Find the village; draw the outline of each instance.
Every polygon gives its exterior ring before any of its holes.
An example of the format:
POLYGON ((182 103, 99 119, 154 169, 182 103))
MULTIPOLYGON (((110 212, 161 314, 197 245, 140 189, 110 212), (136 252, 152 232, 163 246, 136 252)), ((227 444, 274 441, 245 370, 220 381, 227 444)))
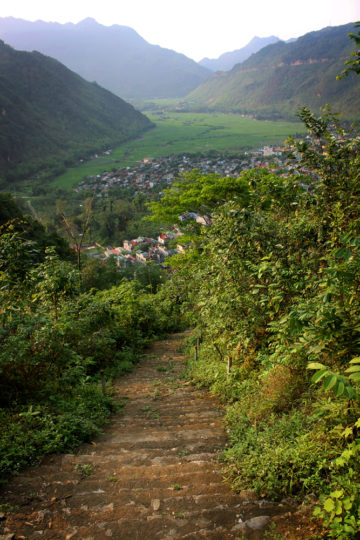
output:
POLYGON ((122 167, 113 171, 107 171, 100 175, 95 175, 81 181, 77 186, 76 191, 92 190, 99 197, 106 197, 110 188, 117 187, 134 190, 134 194, 152 191, 158 192, 169 186, 182 174, 195 169, 202 174, 218 174, 224 177, 237 177, 245 170, 249 170, 255 167, 268 167, 278 171, 283 165, 283 147, 266 146, 261 149, 251 152, 245 152, 243 156, 235 157, 208 157, 187 154, 158 158, 147 157, 132 167, 122 167))
MULTIPOLYGON (((202 174, 217 174, 223 177, 239 177, 244 171, 256 168, 266 168, 284 178, 295 165, 288 165, 286 149, 269 145, 255 151, 246 152, 240 157, 228 157, 196 156, 189 154, 171 156, 163 158, 145 158, 132 167, 124 167, 117 170, 90 177, 79 184, 75 190, 79 191, 91 189, 95 192, 97 197, 108 197, 111 187, 133 188, 133 194, 148 192, 152 190, 162 194, 161 190, 172 185, 175 180, 188 171, 197 170, 202 174)), ((89 244, 83 246, 84 253, 89 257, 98 259, 105 263, 110 257, 114 258, 118 267, 123 268, 136 264, 154 263, 163 266, 167 257, 186 252, 186 246, 182 244, 179 239, 183 234, 179 227, 174 226, 170 229, 159 233, 156 239, 142 236, 129 240, 124 240, 122 246, 114 247, 110 246, 104 247, 99 244, 89 244)), ((208 226, 212 223, 210 217, 191 212, 186 212, 179 216, 179 221, 183 223, 191 220, 202 226, 208 226)), ((313 149, 318 143, 308 135, 306 139, 311 142, 313 149)), ((302 168, 301 173, 310 174, 308 169, 302 168)), ((308 185, 303 185, 305 189, 309 189, 308 185)), ((112 151, 106 150, 107 155, 112 151)), ((340 139, 342 143, 347 139, 340 139)))
MULTIPOLYGON (((182 254, 186 252, 186 247, 180 240, 184 233, 177 227, 175 226, 170 229, 160 233, 156 238, 140 237, 130 240, 125 240, 121 246, 115 247, 110 246, 104 247, 98 243, 88 244, 83 245, 81 249, 87 257, 97 259, 104 263, 112 257, 115 261, 118 268, 125 268, 137 264, 154 263, 164 267, 165 258, 178 254, 182 254)), ((188 212, 180 215, 180 221, 184 222, 193 220, 201 226, 210 226, 211 220, 206 216, 202 216, 192 212, 188 212)), ((76 245, 71 245, 70 248, 77 249, 76 245)))
MULTIPOLYGON (((163 158, 145 158, 132 167, 125 167, 98 175, 92 176, 80 182, 75 190, 79 192, 91 189, 98 198, 108 197, 110 188, 117 187, 133 190, 133 194, 149 192, 153 191, 162 194, 161 190, 172 185, 175 180, 188 171, 197 170, 202 174, 217 174, 223 177, 238 177, 244 171, 257 167, 263 168, 267 167, 277 173, 284 169, 284 155, 282 147, 266 146, 256 151, 246 152, 242 157, 228 157, 196 156, 188 154, 171 156, 163 158)), ((179 239, 183 234, 179 228, 174 226, 171 230, 164 231, 158 234, 157 238, 140 237, 124 241, 122 245, 116 247, 110 246, 104 247, 99 244, 89 244, 83 246, 83 251, 88 257, 98 259, 104 263, 111 257, 115 260, 118 267, 123 268, 136 264, 154 263, 163 266, 167 257, 185 252, 186 247, 182 245, 179 239)), ((201 226, 208 226, 212 223, 209 217, 200 215, 193 212, 187 212, 178 217, 181 222, 193 220, 201 226)))

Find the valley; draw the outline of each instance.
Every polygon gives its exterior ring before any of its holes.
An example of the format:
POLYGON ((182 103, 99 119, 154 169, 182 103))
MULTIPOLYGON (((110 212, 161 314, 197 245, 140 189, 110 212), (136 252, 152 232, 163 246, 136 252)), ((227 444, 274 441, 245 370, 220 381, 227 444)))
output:
POLYGON ((51 539, 95 540, 132 538, 182 540, 247 538, 253 540, 317 539, 356 540, 360 533, 360 204, 360 143, 359 120, 360 22, 312 31, 296 39, 263 38, 270 43, 262 48, 254 37, 254 54, 246 47, 221 55, 217 60, 236 63, 225 72, 210 73, 217 61, 209 69, 182 54, 149 43, 132 28, 115 24, 105 26, 88 16, 78 24, 0 18, 0 37, 25 50, 16 50, 0 39, 0 540, 51 539))
POLYGON ((282 122, 258 121, 235 114, 197 113, 172 113, 165 108, 162 110, 145 114, 156 127, 145 132, 142 136, 113 148, 110 153, 100 153, 74 167, 69 167, 66 172, 44 183, 43 179, 38 183, 35 177, 6 187, 9 191, 17 194, 31 197, 33 189, 42 185, 48 193, 56 189, 73 190, 78 183, 88 177, 121 167, 133 166, 138 162, 148 157, 159 158, 186 153, 195 154, 214 154, 241 155, 248 150, 256 150, 262 146, 272 144, 281 145, 289 135, 301 134, 305 132, 302 122, 282 122))
POLYGON ((94 205, 90 240, 107 245, 117 245, 136 236, 152 236, 159 232, 154 226, 141 220, 147 213, 145 201, 157 200, 161 191, 170 186, 179 175, 192 169, 199 169, 204 174, 216 173, 223 176, 240 175, 243 170, 262 165, 267 166, 279 160, 275 155, 264 158, 262 150, 264 146, 274 145, 281 152, 287 136, 304 133, 304 126, 299 122, 277 122, 259 121, 233 114, 171 112, 165 107, 146 115, 154 126, 137 138, 92 156, 75 167, 70 167, 62 174, 53 178, 35 177, 19 182, 14 182, 6 186, 24 212, 28 214, 30 201, 33 216, 37 215, 48 228, 64 236, 65 232, 56 207, 66 204, 67 215, 74 219, 80 219, 83 201, 96 193, 94 205), (133 202, 134 198, 143 200, 136 210, 133 202), (107 228, 101 225, 106 219, 111 221, 107 228), (120 215, 115 215, 120 209, 120 215))

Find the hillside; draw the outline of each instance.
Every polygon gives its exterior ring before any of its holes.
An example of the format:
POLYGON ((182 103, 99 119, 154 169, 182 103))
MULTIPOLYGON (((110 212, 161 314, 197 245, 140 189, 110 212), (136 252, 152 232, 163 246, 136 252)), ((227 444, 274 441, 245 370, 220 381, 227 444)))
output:
POLYGON ((0 41, 0 174, 9 179, 24 176, 44 165, 55 168, 63 166, 64 161, 74 162, 89 153, 129 139, 152 126, 151 122, 143 115, 121 99, 96 84, 87 82, 58 62, 37 52, 25 52, 17 51, 0 41))
POLYGON ((341 112, 344 119, 354 120, 360 118, 360 83, 354 74, 340 81, 335 78, 343 70, 344 60, 354 48, 348 35, 355 28, 353 23, 336 27, 328 27, 320 31, 308 33, 292 43, 279 42, 267 46, 242 63, 237 65, 229 72, 216 74, 186 97, 193 106, 227 111, 236 111, 245 114, 252 114, 259 118, 293 118, 300 106, 305 105, 317 112, 329 102, 334 110, 341 112))
POLYGON ((35 50, 55 58, 87 80, 96 82, 122 98, 135 98, 139 99, 160 97, 183 97, 211 75, 210 71, 183 55, 156 45, 151 45, 131 28, 117 25, 106 27, 89 18, 77 24, 62 24, 39 21, 33 22, 12 18, 0 18, 0 38, 15 48, 30 51, 35 50))
POLYGON ((199 63, 202 66, 214 71, 227 71, 232 69, 237 64, 245 61, 252 55, 268 45, 279 41, 279 37, 271 36, 265 38, 255 37, 245 46, 239 49, 229 52, 224 53, 216 59, 203 58, 199 63))

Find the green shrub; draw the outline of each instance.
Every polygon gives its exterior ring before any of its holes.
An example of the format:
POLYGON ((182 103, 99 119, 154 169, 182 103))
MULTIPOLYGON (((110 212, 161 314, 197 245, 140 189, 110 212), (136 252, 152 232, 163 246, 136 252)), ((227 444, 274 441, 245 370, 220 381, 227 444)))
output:
POLYGON ((305 410, 294 410, 286 414, 279 415, 273 414, 257 422, 252 422, 247 413, 242 402, 229 406, 227 413, 227 424, 230 430, 230 439, 231 447, 223 453, 226 475, 236 489, 254 489, 259 495, 278 499, 287 495, 302 496, 307 493, 313 492, 318 494, 328 481, 327 465, 329 456, 337 456, 340 452, 340 446, 337 449, 338 433, 336 429, 329 432, 325 422, 321 422, 306 414, 305 410))
POLYGON ((10 474, 14 474, 24 467, 37 462, 44 455, 54 453, 69 452, 84 441, 89 441, 100 432, 100 426, 106 423, 110 412, 114 405, 112 399, 103 395, 98 386, 94 384, 77 387, 76 394, 67 396, 55 394, 47 405, 37 405, 24 407, 13 411, 7 410, 0 410, 0 477, 5 478, 10 474))

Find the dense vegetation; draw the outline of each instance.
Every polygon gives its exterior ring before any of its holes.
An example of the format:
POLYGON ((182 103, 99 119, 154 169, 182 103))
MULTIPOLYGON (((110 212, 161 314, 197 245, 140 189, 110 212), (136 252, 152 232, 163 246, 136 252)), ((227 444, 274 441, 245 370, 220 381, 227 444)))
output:
POLYGON ((187 94, 211 75, 210 71, 184 55, 157 45, 150 44, 131 28, 125 26, 113 25, 109 27, 97 23, 94 19, 88 18, 77 24, 63 24, 40 21, 32 22, 8 17, 0 19, 0 38, 15 48, 29 51, 36 50, 58 60, 87 80, 96 81, 105 88, 125 99, 133 98, 180 97, 187 94))
POLYGON ((222 111, 236 111, 246 114, 252 114, 261 119, 294 118, 298 108, 305 105, 317 113, 329 102, 347 120, 359 120, 360 101, 359 94, 360 82, 353 73, 346 81, 339 82, 335 77, 342 71, 344 59, 351 53, 351 46, 347 35, 354 30, 354 23, 337 27, 329 27, 317 32, 311 32, 291 43, 279 42, 266 46, 244 62, 235 66, 230 72, 216 74, 186 97, 192 107, 222 111))
POLYGON ((0 41, 0 180, 10 180, 25 177, 42 169, 46 169, 46 174, 40 174, 45 178, 59 174, 71 163, 78 163, 80 159, 125 141, 151 127, 151 123, 146 117, 119 98, 95 84, 87 82, 58 62, 37 52, 29 53, 15 50, 0 41))
POLYGON ((191 363, 190 376, 195 383, 211 388, 227 405, 227 422, 230 432, 230 446, 223 454, 226 476, 236 489, 254 488, 260 496, 279 498, 290 495, 301 498, 313 492, 323 500, 316 511, 335 538, 351 538, 360 532, 360 498, 359 438, 360 304, 359 182, 360 142, 355 133, 346 134, 331 113, 317 119, 305 108, 300 115, 309 130, 310 139, 292 143, 293 173, 284 179, 265 170, 252 170, 236 180, 190 175, 173 187, 160 202, 151 204, 155 218, 174 220, 184 207, 210 214, 213 220, 211 227, 196 229, 195 224, 189 225, 191 248, 186 255, 176 256, 171 263, 177 269, 171 282, 173 299, 182 298, 184 314, 201 341, 200 359, 191 363), (227 361, 232 357, 232 371, 227 375, 227 361), (317 383, 324 382, 324 390, 317 383))
POLYGON ((170 317, 172 306, 165 300, 161 302, 161 293, 156 294, 160 276, 151 269, 139 273, 136 280, 120 276, 111 265, 103 272, 84 265, 81 274, 64 243, 54 235, 47 235, 40 224, 22 216, 9 196, 3 195, 0 200, 0 275, 1 279, 0 308, 0 475, 3 479, 48 453, 68 451, 84 440, 91 440, 115 406, 110 395, 102 395, 100 383, 100 369, 104 370, 106 379, 129 371, 147 340, 174 328, 177 324, 176 317, 170 317))
POLYGON ((146 196, 141 193, 134 195, 134 190, 126 190, 122 188, 114 188, 108 198, 97 199, 90 196, 84 199, 84 195, 80 194, 69 202, 65 200, 56 200, 56 208, 54 213, 46 215, 47 229, 58 233, 72 242, 74 237, 78 237, 82 234, 83 224, 86 217, 87 205, 91 203, 91 210, 89 218, 89 227, 87 239, 90 243, 97 242, 104 246, 110 245, 117 246, 122 245, 124 240, 137 238, 139 236, 156 237, 159 233, 159 225, 142 221, 148 213, 146 201, 159 199, 159 195, 155 192, 146 196), (65 228, 64 217, 71 228, 65 228))

